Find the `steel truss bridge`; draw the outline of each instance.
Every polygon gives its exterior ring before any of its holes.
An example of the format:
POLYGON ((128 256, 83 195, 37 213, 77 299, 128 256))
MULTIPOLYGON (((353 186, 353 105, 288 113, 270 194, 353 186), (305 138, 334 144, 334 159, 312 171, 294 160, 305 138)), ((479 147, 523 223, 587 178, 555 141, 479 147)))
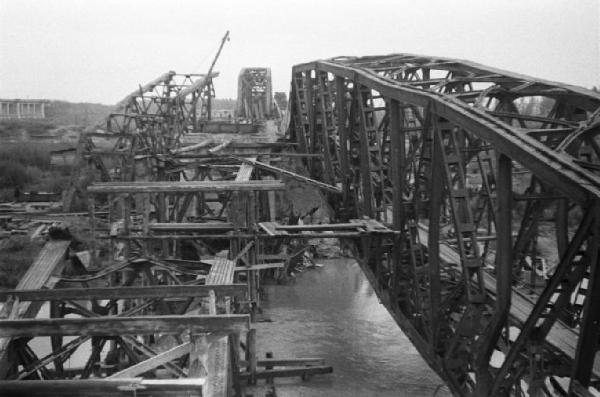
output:
POLYGON ((332 201, 340 218, 365 216, 385 223, 394 231, 395 237, 368 241, 358 247, 364 269, 384 305, 432 368, 448 383, 454 394, 464 396, 591 395, 589 390, 599 388, 600 368, 595 360, 600 334, 600 176, 600 94, 589 90, 504 71, 466 61, 406 54, 335 58, 293 66, 289 137, 299 143, 299 151, 322 155, 305 160, 311 176, 342 190, 332 201))
MULTIPOLYGON (((106 132, 83 135, 76 153, 75 174, 64 204, 68 209, 78 196, 89 203, 91 234, 90 258, 84 259, 75 243, 59 237, 49 240, 15 290, 0 291, 0 371, 0 390, 6 395, 123 395, 127 393, 178 395, 242 395, 245 383, 282 376, 306 376, 331 372, 322 359, 257 359, 255 321, 262 271, 285 268, 298 254, 282 250, 292 239, 336 237, 351 248, 380 299, 425 359, 457 396, 592 395, 600 389, 600 366, 595 362, 600 332, 600 274, 598 270, 600 243, 600 94, 585 89, 536 79, 459 60, 403 54, 360 58, 345 57, 294 66, 286 139, 249 142, 235 139, 216 141, 207 129, 198 135, 199 125, 210 118, 213 65, 205 75, 166 73, 127 96, 107 121, 106 132), (335 213, 336 223, 321 225, 280 225, 275 218, 283 176, 314 186, 326 195, 335 213), (68 368, 66 360, 87 341, 92 344, 81 368, 68 368), (27 342, 37 336, 50 336, 51 352, 40 358, 27 342), (308 172, 303 176, 284 166, 289 159, 300 159, 308 172), (43 302, 49 302, 50 318, 36 318, 43 302)), ((241 96, 246 118, 267 118, 272 115, 268 69, 254 69, 258 74, 243 72, 241 96)))

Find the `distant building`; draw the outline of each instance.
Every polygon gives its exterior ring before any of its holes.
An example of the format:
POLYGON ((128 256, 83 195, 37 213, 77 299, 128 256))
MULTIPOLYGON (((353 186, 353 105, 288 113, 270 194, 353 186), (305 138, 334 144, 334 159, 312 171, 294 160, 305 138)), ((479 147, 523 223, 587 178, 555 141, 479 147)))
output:
POLYGON ((42 119, 46 117, 45 108, 49 101, 47 100, 38 100, 32 99, 28 100, 22 99, 0 99, 0 119, 42 119))

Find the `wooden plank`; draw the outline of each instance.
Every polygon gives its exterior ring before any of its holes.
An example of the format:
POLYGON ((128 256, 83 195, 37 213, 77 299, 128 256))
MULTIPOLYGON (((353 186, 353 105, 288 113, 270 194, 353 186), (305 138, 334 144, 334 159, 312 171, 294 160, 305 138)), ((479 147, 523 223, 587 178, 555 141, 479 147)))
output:
MULTIPOLYGON (((286 367, 293 366, 291 367, 306 366, 317 366, 325 364, 325 358, 301 358, 283 359, 269 358, 257 361, 257 367, 272 367, 281 366, 286 367)), ((240 366, 246 366, 249 364, 244 361, 240 361, 240 366)))
POLYGON ((25 290, 0 290, 0 299, 6 299, 9 297, 17 298, 21 301, 53 301, 76 300, 107 299, 134 299, 141 298, 146 299, 163 298, 165 299, 179 297, 201 297, 208 296, 209 291, 213 291, 220 296, 243 296, 247 288, 246 284, 230 284, 215 284, 210 286, 204 285, 164 285, 120 287, 82 288, 49 289, 25 290))
MULTIPOLYGON (((52 288, 59 279, 51 278, 52 274, 59 270, 67 253, 71 241, 57 240, 51 240, 46 243, 28 270, 19 282, 16 289, 24 290, 39 289, 45 286, 52 288)), ((29 302, 21 302, 10 311, 15 314, 10 318, 28 318, 35 317, 39 311, 41 305, 29 302)), ((0 338, 0 378, 4 378, 10 364, 8 360, 8 348, 11 338, 0 338)))
POLYGON ((83 395, 102 396, 149 396, 158 394, 162 396, 176 392, 180 395, 201 396, 201 390, 207 381, 203 378, 157 379, 144 379, 139 378, 107 379, 48 380, 41 381, 37 380, 0 381, 0 389, 3 397, 16 396, 79 396, 83 395))
POLYGON ((276 228, 278 224, 275 222, 261 222, 257 224, 259 225, 259 227, 265 231, 269 236, 272 236, 284 234, 290 234, 285 231, 278 231, 276 228))
POLYGON ((200 335, 192 338, 191 347, 189 358, 189 366, 188 377, 193 378, 205 377, 208 373, 207 363, 209 342, 205 335, 200 335))
POLYGON ((298 180, 302 182, 316 186, 320 188, 334 193, 341 194, 342 192, 341 188, 336 186, 321 182, 317 180, 277 167, 259 161, 242 158, 232 155, 230 156, 240 161, 249 163, 257 167, 298 180))
POLYGON ((296 225, 282 225, 274 223, 276 231, 318 231, 341 230, 352 230, 356 231, 367 224, 363 220, 359 220, 359 222, 353 223, 327 224, 318 224, 296 225))
POLYGON ((17 285, 16 289, 35 289, 42 288, 56 268, 60 261, 62 261, 66 256, 67 250, 70 244, 70 241, 60 240, 54 240, 47 242, 38 255, 29 269, 17 285))
POLYGON ((159 354, 150 358, 109 376, 108 378, 132 378, 154 369, 162 365, 189 353, 191 349, 191 343, 187 342, 159 354))
POLYGON ((229 397, 229 382, 230 366, 229 345, 227 337, 224 337, 210 344, 208 351, 207 365, 208 373, 206 381, 205 390, 206 396, 223 397, 229 397))
POLYGON ((149 224, 149 229, 153 231, 179 231, 202 232, 212 232, 217 231, 221 232, 226 231, 231 231, 235 229, 231 223, 215 222, 209 223, 153 223, 149 224))
POLYGON ((281 268, 285 267, 285 263, 281 262, 276 262, 278 263, 268 263, 258 264, 250 266, 243 266, 235 267, 234 270, 235 272, 242 271, 253 271, 271 269, 277 268, 281 268))
POLYGON ((285 186, 283 182, 278 180, 255 180, 242 182, 230 181, 197 181, 175 182, 166 181, 152 182, 113 182, 97 183, 90 185, 87 189, 88 192, 93 194, 104 193, 160 193, 195 192, 212 192, 235 191, 259 191, 284 190, 285 186))
POLYGON ((212 315, 176 316, 172 315, 162 316, 116 317, 113 316, 88 318, 65 318, 6 320, 0 321, 0 336, 9 337, 66 336, 79 336, 83 335, 98 336, 121 335, 137 335, 158 333, 169 334, 180 334, 184 332, 198 333, 225 332, 239 332, 249 328, 249 315, 235 315, 212 315))
MULTIPOLYGON (((308 367, 290 368, 274 369, 264 370, 258 371, 253 375, 255 379, 263 379, 279 377, 294 377, 298 376, 303 377, 311 375, 332 373, 334 369, 330 366, 306 366, 308 367)), ((249 379, 253 376, 248 372, 242 372, 239 376, 243 379, 249 379)))
MULTIPOLYGON (((233 278, 235 266, 235 262, 231 261, 226 258, 215 258, 213 261, 212 266, 206 279, 206 285, 219 285, 230 284, 233 282, 233 278)), ((208 262, 208 260, 204 260, 204 262, 208 262)))
MULTIPOLYGON (((252 164, 248 163, 243 163, 240 167, 236 176, 236 181, 249 181, 254 171, 254 167, 252 164)), ((252 161, 256 161, 257 157, 249 157, 251 158, 247 158, 247 160, 252 161)))

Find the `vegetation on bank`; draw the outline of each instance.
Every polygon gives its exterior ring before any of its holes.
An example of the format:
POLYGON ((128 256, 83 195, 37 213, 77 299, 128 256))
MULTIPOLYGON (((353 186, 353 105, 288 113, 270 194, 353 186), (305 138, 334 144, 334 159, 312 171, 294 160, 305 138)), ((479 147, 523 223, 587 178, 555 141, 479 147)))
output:
POLYGON ((32 135, 41 135, 49 133, 52 130, 56 128, 55 124, 46 120, 4 120, 0 122, 0 137, 5 138, 13 137, 21 135, 22 131, 32 135))
MULTIPOLYGON (((24 191, 51 192, 57 193, 62 191, 68 184, 70 169, 66 168, 51 167, 50 151, 64 148, 65 144, 54 143, 23 141, 3 142, 0 146, 0 202, 13 201, 17 190, 24 191)), ((3 122, 0 126, 0 131, 5 131, 15 127, 9 123, 3 122)))

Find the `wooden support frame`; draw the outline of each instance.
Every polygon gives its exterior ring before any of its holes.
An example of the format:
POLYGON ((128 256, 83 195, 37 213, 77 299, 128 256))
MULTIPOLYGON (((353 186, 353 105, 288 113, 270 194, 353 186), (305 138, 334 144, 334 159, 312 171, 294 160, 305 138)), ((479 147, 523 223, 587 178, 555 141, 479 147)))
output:
POLYGON ((187 332, 194 334, 220 332, 228 333, 239 332, 249 329, 249 315, 228 315, 165 316, 112 317, 76 318, 7 320, 0 321, 0 336, 5 337, 70 336, 78 336, 82 335, 99 336, 149 334, 158 333, 178 335, 187 332))
POLYGON ((13 299, 17 298, 22 301, 57 301, 80 300, 107 299, 161 299, 173 297, 205 297, 212 291, 219 296, 244 296, 247 287, 246 284, 225 284, 221 285, 162 285, 94 288, 72 288, 50 289, 18 290, 4 290, 0 291, 0 300, 12 297, 13 299))

